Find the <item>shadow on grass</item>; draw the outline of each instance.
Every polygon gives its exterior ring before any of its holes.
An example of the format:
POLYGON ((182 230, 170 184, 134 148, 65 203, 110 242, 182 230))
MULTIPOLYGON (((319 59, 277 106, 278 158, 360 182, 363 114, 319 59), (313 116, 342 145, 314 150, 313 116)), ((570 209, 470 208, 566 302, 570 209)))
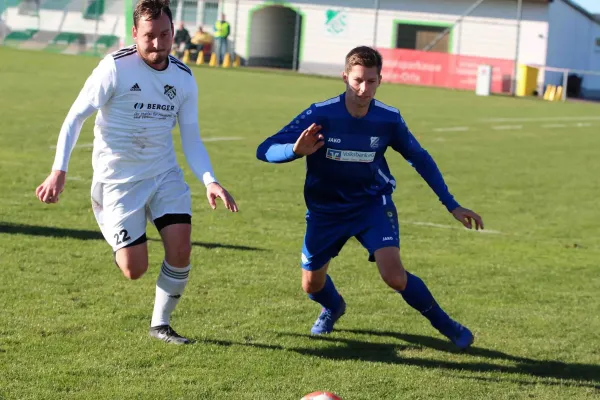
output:
MULTIPOLYGON (((105 240, 100 231, 61 228, 42 226, 5 223, 0 222, 0 234, 20 234, 32 236, 39 236, 61 238, 69 238, 81 240, 105 240)), ((219 248, 224 249, 251 251, 265 251, 265 249, 255 247, 220 243, 194 241, 191 245, 211 249, 215 249, 219 248)), ((153 239, 149 238, 149 241, 161 242, 159 239, 153 239)))
POLYGON ((352 360, 414 366, 424 368, 454 371, 467 371, 475 373, 498 373, 507 374, 506 378, 502 377, 485 377, 456 375, 457 378, 499 382, 509 381, 521 384, 548 385, 567 385, 593 388, 600 391, 600 365, 573 363, 566 363, 554 361, 538 360, 511 355, 498 351, 474 346, 463 352, 458 351, 451 343, 432 337, 392 332, 361 330, 338 330, 335 332, 372 336, 388 337, 408 343, 374 343, 367 340, 350 339, 338 337, 334 334, 325 336, 315 336, 291 333, 278 333, 282 336, 301 338, 312 341, 327 342, 337 345, 324 348, 292 347, 256 343, 249 341, 240 343, 223 340, 199 339, 199 343, 210 344, 228 347, 237 345, 261 349, 292 351, 303 355, 336 360, 352 360), (402 356, 402 352, 408 350, 421 350, 425 348, 465 355, 464 361, 453 361, 412 357, 408 358, 402 356), (542 381, 529 381, 515 378, 514 375, 524 375, 545 379, 542 381), (489 359, 513 362, 515 365, 510 366, 491 363, 489 359), (473 356, 488 359, 487 361, 471 361, 473 356), (548 380, 557 378, 560 382, 548 380))

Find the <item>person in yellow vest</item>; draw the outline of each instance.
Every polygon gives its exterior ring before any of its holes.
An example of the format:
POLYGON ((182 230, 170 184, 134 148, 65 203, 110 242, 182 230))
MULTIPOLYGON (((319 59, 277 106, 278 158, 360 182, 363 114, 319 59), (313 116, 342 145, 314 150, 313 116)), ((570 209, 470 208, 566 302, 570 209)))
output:
POLYGON ((227 52, 228 42, 227 44, 228 37, 230 33, 230 24, 226 21, 225 14, 221 14, 221 19, 216 21, 214 27, 215 35, 214 35, 217 48, 217 52, 219 65, 222 64, 224 57, 227 52))

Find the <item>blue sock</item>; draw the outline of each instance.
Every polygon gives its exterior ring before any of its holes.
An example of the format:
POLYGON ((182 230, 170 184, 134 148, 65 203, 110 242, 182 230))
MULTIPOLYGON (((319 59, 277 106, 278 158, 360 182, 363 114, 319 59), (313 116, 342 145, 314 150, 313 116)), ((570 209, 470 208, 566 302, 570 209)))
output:
POLYGON ((407 283, 404 291, 398 291, 409 305, 418 311, 430 321, 433 326, 439 329, 443 324, 449 320, 448 316, 437 303, 423 281, 418 277, 407 272, 407 283))
POLYGON ((341 302, 341 296, 337 291, 329 275, 327 275, 325 284, 323 288, 318 292, 307 295, 310 299, 318 303, 327 309, 331 310, 335 312, 339 309, 341 302))

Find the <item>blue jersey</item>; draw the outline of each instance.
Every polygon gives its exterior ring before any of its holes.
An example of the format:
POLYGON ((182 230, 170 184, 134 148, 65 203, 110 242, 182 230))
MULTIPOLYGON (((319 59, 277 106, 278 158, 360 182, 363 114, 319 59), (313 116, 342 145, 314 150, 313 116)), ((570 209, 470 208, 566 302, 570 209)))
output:
POLYGON ((276 134, 266 139, 257 149, 257 159, 273 163, 289 162, 299 158, 293 151, 294 144, 302 132, 313 123, 323 126, 320 133, 324 136, 325 145, 316 152, 306 157, 306 177, 304 189, 305 202, 310 213, 343 216, 348 216, 361 211, 391 194, 396 186, 396 181, 392 175, 385 158, 385 153, 389 146, 402 155, 424 179, 436 194, 444 206, 450 211, 459 206, 450 193, 437 166, 432 158, 411 133, 398 110, 373 99, 367 114, 361 118, 355 118, 348 112, 345 103, 345 93, 321 103, 315 103, 296 117, 276 134))

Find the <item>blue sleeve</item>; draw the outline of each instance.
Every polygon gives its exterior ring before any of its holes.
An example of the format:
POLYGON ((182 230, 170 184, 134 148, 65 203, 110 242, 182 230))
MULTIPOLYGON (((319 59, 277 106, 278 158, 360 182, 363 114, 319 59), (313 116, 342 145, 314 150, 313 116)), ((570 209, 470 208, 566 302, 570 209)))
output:
POLYGON ((402 155, 415 169, 426 182, 438 197, 441 202, 450 212, 460 205, 451 194, 436 163, 430 155, 419 143, 407 126, 403 118, 400 115, 391 144, 391 147, 402 155))
POLYGON ((272 163, 283 163, 292 161, 300 157, 293 152, 294 145, 302 132, 314 122, 316 122, 316 113, 313 105, 297 116, 277 133, 264 141, 258 146, 256 155, 259 160, 272 163))

